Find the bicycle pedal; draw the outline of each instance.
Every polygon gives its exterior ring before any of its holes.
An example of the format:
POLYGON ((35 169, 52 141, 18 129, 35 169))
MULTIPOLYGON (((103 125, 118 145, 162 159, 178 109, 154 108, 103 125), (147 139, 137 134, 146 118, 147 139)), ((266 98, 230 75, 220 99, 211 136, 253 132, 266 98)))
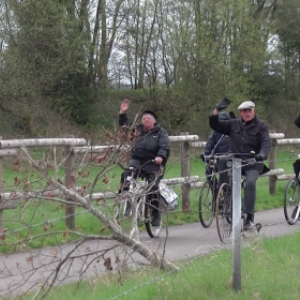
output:
POLYGON ((261 229, 262 227, 262 224, 261 223, 257 223, 256 222, 255 227, 258 233, 261 229))

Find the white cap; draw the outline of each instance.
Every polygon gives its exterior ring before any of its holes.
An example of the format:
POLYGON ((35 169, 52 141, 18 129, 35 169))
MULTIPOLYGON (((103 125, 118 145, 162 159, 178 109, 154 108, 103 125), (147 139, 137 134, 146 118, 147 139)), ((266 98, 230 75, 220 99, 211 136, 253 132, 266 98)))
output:
POLYGON ((238 108, 238 110, 247 109, 252 109, 256 106, 255 105, 252 101, 246 101, 242 103, 241 104, 238 108))

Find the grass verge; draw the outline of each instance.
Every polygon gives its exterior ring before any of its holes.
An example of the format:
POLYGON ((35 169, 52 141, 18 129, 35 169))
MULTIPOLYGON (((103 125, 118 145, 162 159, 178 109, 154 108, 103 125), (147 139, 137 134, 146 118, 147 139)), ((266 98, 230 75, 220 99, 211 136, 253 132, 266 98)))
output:
MULTIPOLYGON (((241 290, 235 291, 232 287, 232 250, 218 250, 193 260, 179 262, 183 268, 177 273, 166 274, 160 271, 149 268, 127 273, 122 273, 122 276, 109 273, 104 277, 94 278, 88 282, 83 282, 78 285, 69 285, 52 290, 46 299, 75 300, 107 300, 118 299, 129 300, 133 299, 146 300, 150 299, 159 300, 192 300, 196 299, 211 300, 249 300, 286 299, 293 300, 299 299, 299 291, 298 278, 300 263, 300 255, 298 247, 298 242, 300 238, 300 232, 291 235, 272 239, 261 239, 251 243, 243 243, 242 254, 242 265, 241 290)), ((23 299, 29 299, 26 295, 23 299)))

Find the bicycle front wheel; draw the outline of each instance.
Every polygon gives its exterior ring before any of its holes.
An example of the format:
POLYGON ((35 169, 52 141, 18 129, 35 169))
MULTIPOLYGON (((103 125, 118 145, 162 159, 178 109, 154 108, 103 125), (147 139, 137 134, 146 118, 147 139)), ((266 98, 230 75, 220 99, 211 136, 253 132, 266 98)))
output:
POLYGON ((211 224, 213 220, 215 211, 215 206, 213 190, 213 186, 212 181, 209 180, 205 181, 202 187, 201 187, 199 199, 199 218, 201 223, 204 228, 208 228, 211 224))
POLYGON ((219 188, 216 200, 216 224, 218 235, 221 241, 221 242, 225 243, 229 241, 232 231, 232 203, 231 190, 228 184, 227 183, 223 183, 219 188))
POLYGON ((285 218, 288 224, 290 225, 294 225, 297 221, 298 218, 296 214, 299 203, 299 198, 298 200, 299 194, 299 186, 298 179, 296 178, 291 178, 287 183, 285 190, 284 199, 284 212, 285 218))
POLYGON ((130 192, 125 192, 123 193, 117 197, 116 202, 116 210, 115 219, 119 225, 123 233, 128 235, 130 236, 132 235, 131 230, 132 232, 132 216, 133 212, 132 209, 133 205, 132 204, 133 194, 130 192))
POLYGON ((145 217, 145 224, 146 230, 148 234, 151 238, 155 238, 158 237, 160 231, 162 226, 162 214, 160 211, 158 214, 159 220, 159 224, 158 226, 154 226, 151 224, 154 211, 154 209, 157 209, 150 203, 152 202, 148 203, 146 200, 145 207, 144 215, 145 217))

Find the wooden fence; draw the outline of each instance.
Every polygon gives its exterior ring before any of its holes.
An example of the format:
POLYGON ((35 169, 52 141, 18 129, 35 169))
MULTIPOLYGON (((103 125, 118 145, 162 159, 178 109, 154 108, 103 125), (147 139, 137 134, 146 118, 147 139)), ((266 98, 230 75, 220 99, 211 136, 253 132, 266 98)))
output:
MULTIPOLYGON (((64 147, 65 153, 67 158, 64 162, 65 174, 65 185, 75 189, 72 178, 73 174, 75 158, 75 154, 84 153, 97 153, 106 151, 107 149, 116 146, 87 146, 86 139, 68 137, 70 138, 29 139, 0 140, 0 182, 3 182, 3 171, 2 162, 3 158, 17 155, 17 150, 22 147, 41 147, 60 146, 64 147)), ((190 176, 190 148, 205 148, 206 142, 200 141, 198 135, 190 135, 186 132, 178 136, 169 136, 171 144, 175 143, 179 144, 181 161, 181 178, 163 179, 166 184, 173 186, 180 185, 182 190, 182 209, 187 211, 190 207, 190 189, 195 188, 200 188, 204 182, 199 181, 200 176, 190 176)), ((294 175, 284 174, 284 169, 276 169, 276 151, 278 146, 285 145, 293 145, 300 144, 300 139, 284 139, 284 134, 280 133, 271 133, 270 137, 272 141, 272 149, 269 158, 269 163, 270 171, 262 176, 269 176, 269 188, 270 194, 276 193, 276 184, 277 180, 285 180, 294 175)), ((31 192, 31 194, 19 192, 17 193, 3 193, 3 184, 0 184, 0 230, 2 225, 2 216, 3 210, 8 209, 15 208, 19 199, 23 198, 34 197, 41 195, 40 191, 31 192)), ((66 224, 68 228, 74 228, 75 224, 75 209, 71 199, 65 199, 71 203, 65 207, 66 224)), ((92 193, 92 199, 106 199, 115 198, 116 193, 110 192, 100 192, 92 193)), ((43 195, 47 197, 47 191, 42 191, 43 195)), ((50 192, 53 196, 54 191, 50 192)))
MULTIPOLYGON (((199 181, 200 177, 196 176, 190 177, 190 148, 205 148, 206 144, 206 141, 199 141, 198 135, 191 135, 187 132, 183 132, 180 136, 169 136, 170 143, 172 144, 176 143, 180 147, 181 169, 181 177, 176 179, 175 178, 171 181, 167 179, 162 180, 169 185, 181 185, 182 201, 182 210, 188 210, 190 206, 190 188, 200 188, 204 182, 199 181), (181 179, 185 180, 183 183, 181 179)), ((269 190, 270 194, 274 194, 276 191, 276 184, 277 180, 287 180, 292 175, 285 175, 283 169, 276 169, 276 149, 277 141, 281 141, 282 146, 286 144, 284 139, 285 135, 282 133, 270 133, 270 137, 273 146, 269 158, 269 165, 270 171, 260 176, 261 177, 269 177, 269 190)), ((108 147, 113 147, 111 146, 91 146, 89 147, 78 147, 74 149, 75 153, 85 153, 83 152, 97 153, 106 151, 108 147)), ((109 192, 107 193, 97 193, 96 195, 102 198, 110 198, 115 197, 115 194, 109 192)), ((297 143, 298 139, 292 139, 297 143)), ((199 156, 201 152, 199 149, 199 156)))
MULTIPOLYGON (((3 164, 2 159, 3 157, 16 156, 17 154, 17 150, 22 147, 38 147, 61 146, 65 146, 65 153, 67 158, 64 163, 65 173, 65 185, 71 188, 73 184, 72 177, 72 173, 74 169, 74 153, 73 148, 76 146, 83 146, 87 144, 86 140, 81 138, 75 138, 72 137, 68 138, 59 138, 37 139, 28 139, 0 140, 0 177, 1 181, 0 192, 0 232, 2 231, 3 215, 3 210, 15 208, 19 199, 17 193, 3 193, 3 164)), ((67 198, 65 199, 71 203, 65 206, 65 210, 66 224, 68 228, 75 228, 75 208, 72 204, 72 199, 67 198)), ((24 193, 22 198, 27 198, 30 196, 24 193)))

